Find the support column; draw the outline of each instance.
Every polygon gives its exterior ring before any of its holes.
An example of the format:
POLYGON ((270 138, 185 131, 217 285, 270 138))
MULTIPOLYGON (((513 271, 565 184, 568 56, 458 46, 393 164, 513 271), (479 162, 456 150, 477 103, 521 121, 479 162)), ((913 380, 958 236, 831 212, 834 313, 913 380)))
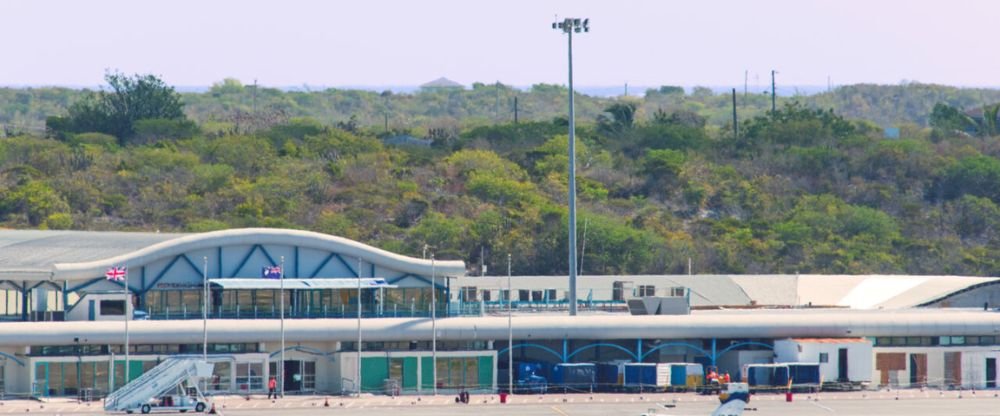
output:
POLYGON ((68 299, 68 281, 64 281, 62 287, 62 304, 63 316, 63 320, 66 320, 66 314, 68 310, 68 305, 67 307, 68 299))
POLYGON ((569 342, 567 338, 564 338, 562 344, 562 361, 564 362, 568 362, 568 342, 569 342))
POLYGON ((642 340, 641 339, 637 339, 637 345, 636 349, 637 353, 636 356, 639 362, 643 362, 642 340))
POLYGON ((22 281, 21 297, 22 299, 22 321, 28 321, 28 317, 29 311, 28 307, 29 301, 29 294, 28 296, 30 290, 27 285, 27 281, 22 281))
POLYGON ((711 363, 713 367, 717 367, 717 340, 716 338, 712 338, 711 343, 711 351, 712 351, 710 359, 711 359, 711 363))

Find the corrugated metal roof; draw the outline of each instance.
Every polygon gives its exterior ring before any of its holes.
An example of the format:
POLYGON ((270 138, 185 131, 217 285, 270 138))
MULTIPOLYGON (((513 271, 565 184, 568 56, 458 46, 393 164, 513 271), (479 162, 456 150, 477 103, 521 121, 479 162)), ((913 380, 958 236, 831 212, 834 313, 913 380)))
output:
POLYGON ((817 343, 830 344, 853 343, 864 343, 869 342, 863 338, 792 338, 791 340, 795 342, 804 343, 817 343))
POLYGON ((0 235, 0 268, 8 270, 41 270, 50 271, 55 263, 70 263, 91 261, 109 258, 129 253, 154 244, 182 237, 189 234, 172 233, 120 232, 54 231, 28 230, 1 230, 0 235))

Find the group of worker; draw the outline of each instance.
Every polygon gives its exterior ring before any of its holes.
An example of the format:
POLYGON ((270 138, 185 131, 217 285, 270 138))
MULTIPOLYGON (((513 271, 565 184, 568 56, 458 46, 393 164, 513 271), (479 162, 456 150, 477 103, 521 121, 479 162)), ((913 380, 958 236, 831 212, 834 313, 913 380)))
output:
POLYGON ((726 372, 721 375, 717 373, 714 369, 710 369, 706 377, 708 384, 727 384, 731 382, 730 373, 726 372))

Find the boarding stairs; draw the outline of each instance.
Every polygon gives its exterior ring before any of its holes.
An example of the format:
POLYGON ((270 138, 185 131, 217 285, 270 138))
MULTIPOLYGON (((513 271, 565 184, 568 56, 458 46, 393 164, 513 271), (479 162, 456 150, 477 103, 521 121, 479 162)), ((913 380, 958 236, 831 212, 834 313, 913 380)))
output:
POLYGON ((106 411, 123 411, 141 406, 152 398, 158 397, 177 387, 182 382, 189 379, 211 377, 213 370, 214 364, 206 362, 201 357, 179 356, 165 358, 161 363, 142 375, 106 397, 104 407, 106 411))

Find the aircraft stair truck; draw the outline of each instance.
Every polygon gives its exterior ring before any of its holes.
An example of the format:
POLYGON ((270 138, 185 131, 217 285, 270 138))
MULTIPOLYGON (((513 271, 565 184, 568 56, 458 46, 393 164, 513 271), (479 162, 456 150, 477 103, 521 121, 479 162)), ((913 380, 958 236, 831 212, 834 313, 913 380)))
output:
POLYGON ((199 357, 174 356, 167 358, 155 367, 106 397, 104 406, 106 411, 117 411, 149 413, 154 410, 161 411, 184 412, 188 411, 203 412, 206 408, 206 401, 197 386, 197 379, 211 377, 214 365, 203 360, 199 357), (179 395, 166 395, 173 391, 181 391, 179 395), (178 389, 186 384, 188 389, 178 389), (194 394, 187 394, 190 390, 194 394))

